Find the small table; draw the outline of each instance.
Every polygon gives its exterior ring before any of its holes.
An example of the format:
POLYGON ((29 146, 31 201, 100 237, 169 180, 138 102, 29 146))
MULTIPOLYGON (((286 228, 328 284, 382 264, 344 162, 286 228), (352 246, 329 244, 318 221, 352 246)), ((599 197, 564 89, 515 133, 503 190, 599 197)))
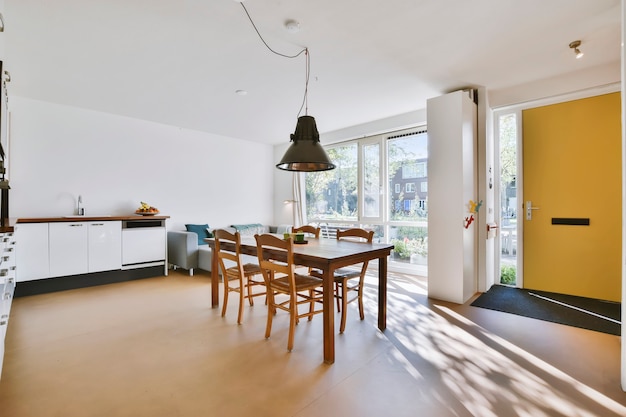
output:
MULTIPOLYGON (((378 259, 378 328, 383 332, 386 328, 387 280, 387 259, 393 248, 392 244, 370 243, 358 243, 345 240, 308 238, 308 244, 300 244, 294 245, 294 263, 300 266, 316 268, 323 271, 323 316, 324 362, 331 364, 335 362, 334 323, 334 271, 339 268, 357 264, 366 261, 378 259)), ((257 256, 256 239, 252 236, 241 236, 241 245, 240 250, 242 254, 257 256)), ((211 279, 211 291, 212 307, 217 307, 219 303, 219 279, 211 279)), ((212 277, 217 276, 218 266, 217 256, 212 256, 212 277)), ((215 241, 212 237, 205 240, 213 251, 215 248, 215 241)), ((222 246, 228 250, 234 250, 234 245, 223 242, 222 246)))

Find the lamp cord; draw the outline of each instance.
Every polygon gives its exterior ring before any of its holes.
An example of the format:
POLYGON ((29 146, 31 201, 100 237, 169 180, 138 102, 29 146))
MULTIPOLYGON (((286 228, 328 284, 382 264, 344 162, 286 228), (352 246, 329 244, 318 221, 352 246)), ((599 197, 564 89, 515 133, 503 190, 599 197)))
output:
POLYGON ((295 55, 288 55, 280 53, 272 49, 264 39, 258 29, 242 1, 240 3, 254 29, 261 40, 268 50, 277 55, 280 56, 291 59, 299 57, 303 53, 305 53, 306 60, 305 87, 303 100, 300 108, 298 114, 298 118, 301 114, 303 107, 305 110, 305 115, 308 114, 308 89, 310 70, 310 55, 307 47, 304 48, 295 55))

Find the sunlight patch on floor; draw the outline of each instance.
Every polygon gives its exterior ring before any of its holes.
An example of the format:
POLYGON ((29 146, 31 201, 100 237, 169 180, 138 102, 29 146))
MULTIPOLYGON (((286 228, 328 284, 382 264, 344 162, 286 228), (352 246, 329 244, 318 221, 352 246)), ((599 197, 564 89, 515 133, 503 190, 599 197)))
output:
MULTIPOLYGON (((427 296, 427 281, 418 277, 395 275, 388 280, 387 330, 383 334, 399 348, 395 356, 417 381, 432 381, 433 372, 438 375, 442 389, 450 391, 471 414, 486 417, 509 415, 540 417, 557 415, 586 417, 600 415, 591 410, 603 408, 607 414, 626 415, 626 407, 577 380, 523 349, 492 333, 448 307, 434 303, 427 296)), ((377 314, 377 277, 367 276, 365 298, 366 315, 374 318, 377 314)))
MULTIPOLYGON (((500 351, 491 347, 475 336, 439 315, 435 320, 439 328, 436 347, 452 358, 457 365, 451 368, 440 367, 441 371, 447 376, 446 381, 455 391, 464 404, 478 415, 496 415, 487 413, 490 399, 502 395, 502 381, 509 385, 507 398, 520 415, 538 416, 546 415, 545 408, 570 416, 592 416, 596 414, 581 409, 581 405, 573 402, 565 396, 559 388, 547 382, 543 378, 517 363, 500 351), (480 389, 468 389, 471 385, 480 389), (542 408, 537 407, 538 403, 543 404, 542 408)), ((461 315, 444 306, 437 305, 433 307, 463 324, 476 328, 481 335, 494 342, 506 352, 517 356, 593 401, 619 415, 626 415, 626 407, 583 384, 521 348, 487 331, 461 315)))

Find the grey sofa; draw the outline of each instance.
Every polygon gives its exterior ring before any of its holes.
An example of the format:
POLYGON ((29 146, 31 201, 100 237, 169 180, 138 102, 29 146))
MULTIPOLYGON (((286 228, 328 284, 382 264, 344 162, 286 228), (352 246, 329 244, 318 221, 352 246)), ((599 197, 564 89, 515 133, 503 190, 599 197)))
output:
MULTIPOLYGON (((179 268, 185 269, 189 271, 189 275, 193 276, 193 270, 197 268, 210 272, 212 268, 212 252, 207 243, 199 244, 199 238, 197 233, 188 231, 178 230, 171 230, 167 232, 168 254, 168 261, 174 269, 179 268)), ((265 233, 280 233, 288 232, 292 229, 290 225, 273 226, 269 226, 258 224, 246 224, 242 225, 235 225, 220 228, 230 231, 232 233, 239 231, 241 235, 251 235, 265 233)), ((244 263, 251 262, 256 263, 259 261, 254 257, 243 255, 244 263)))

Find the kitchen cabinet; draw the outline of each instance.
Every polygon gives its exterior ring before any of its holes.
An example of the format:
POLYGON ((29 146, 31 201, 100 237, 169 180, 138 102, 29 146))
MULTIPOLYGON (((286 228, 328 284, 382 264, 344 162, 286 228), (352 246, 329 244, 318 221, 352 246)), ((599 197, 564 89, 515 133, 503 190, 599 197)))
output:
POLYGON ((88 272, 95 272, 119 269, 122 262, 121 258, 122 256, 121 221, 108 221, 104 222, 92 222, 88 223, 88 272))
POLYGON ((153 216, 149 218, 136 217, 94 217, 79 220, 63 218, 19 219, 15 225, 18 245, 20 249, 17 259, 18 265, 17 282, 31 281, 49 278, 77 276, 99 272, 138 269, 155 266, 163 266, 164 274, 167 274, 166 253, 167 255, 165 220, 167 216, 153 216))
POLYGON ((48 223, 25 223, 15 225, 15 233, 17 242, 19 242, 19 250, 16 254, 16 259, 19 272, 16 279, 21 282, 50 277, 48 233, 48 223))
POLYGON ((88 272, 88 228, 86 223, 82 222, 60 222, 60 223, 49 223, 49 254, 50 276, 55 277, 82 274, 88 272))
POLYGON ((101 222, 67 222, 49 223, 49 246, 50 276, 65 276, 120 269, 121 265, 121 221, 101 222))
POLYGON ((0 378, 2 373, 3 360, 4 356, 4 344, 10 316, 10 312, 15 286, 16 273, 15 254, 15 240, 13 232, 4 232, 0 234, 0 378))

